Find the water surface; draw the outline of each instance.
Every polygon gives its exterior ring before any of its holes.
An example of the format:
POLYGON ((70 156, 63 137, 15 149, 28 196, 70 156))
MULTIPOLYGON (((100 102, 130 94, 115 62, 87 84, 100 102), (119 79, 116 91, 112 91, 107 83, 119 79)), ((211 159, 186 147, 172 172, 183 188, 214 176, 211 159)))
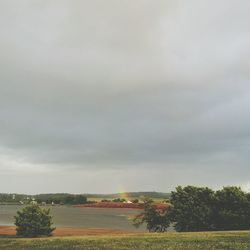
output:
MULTIPOLYGON (((105 228, 127 230, 136 230, 132 224, 131 219, 134 215, 138 214, 141 211, 131 209, 117 208, 74 208, 70 206, 52 206, 51 209, 51 213, 53 217, 54 225, 57 227, 65 226, 74 227, 105 228)), ((14 205, 0 205, 0 225, 14 225, 14 216, 18 210, 22 209, 22 206, 14 205)), ((144 231, 146 229, 141 228, 140 231, 144 231)))

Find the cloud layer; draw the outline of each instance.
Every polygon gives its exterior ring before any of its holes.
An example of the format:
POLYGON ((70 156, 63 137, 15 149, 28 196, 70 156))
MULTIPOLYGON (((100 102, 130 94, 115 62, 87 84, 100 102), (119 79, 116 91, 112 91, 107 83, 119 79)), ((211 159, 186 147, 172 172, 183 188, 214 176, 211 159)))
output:
POLYGON ((209 185, 215 187, 233 184, 247 186, 249 181, 250 121, 250 26, 250 2, 246 0, 199 1, 157 0, 118 1, 114 0, 72 1, 67 0, 43 1, 4 1, 0 1, 0 148, 1 190, 8 192, 30 192, 30 186, 36 185, 33 192, 65 191, 76 192, 115 192, 120 188, 131 190, 155 190, 168 191, 179 184, 209 185))

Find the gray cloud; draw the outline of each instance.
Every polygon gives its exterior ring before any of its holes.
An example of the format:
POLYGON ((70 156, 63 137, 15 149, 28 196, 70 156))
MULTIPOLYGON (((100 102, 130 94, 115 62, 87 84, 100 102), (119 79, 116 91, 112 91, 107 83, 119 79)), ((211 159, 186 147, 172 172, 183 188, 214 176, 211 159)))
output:
POLYGON ((26 193, 33 182, 38 185, 34 192, 59 191, 85 192, 117 191, 118 186, 131 190, 157 190, 168 191, 178 184, 210 185, 215 187, 231 184, 248 186, 250 139, 250 89, 249 85, 250 49, 250 2, 245 0, 200 1, 196 0, 186 1, 141 0, 135 1, 96 0, 92 1, 12 1, 2 0, 0 4, 0 166, 2 173, 2 190, 13 191, 23 189, 26 193), (66 187, 61 180, 75 183, 75 187, 66 187), (48 180, 48 187, 43 186, 39 176, 48 180), (91 182, 94 178, 97 184, 91 189, 91 182), (89 180, 81 184, 81 179, 87 176, 89 180))

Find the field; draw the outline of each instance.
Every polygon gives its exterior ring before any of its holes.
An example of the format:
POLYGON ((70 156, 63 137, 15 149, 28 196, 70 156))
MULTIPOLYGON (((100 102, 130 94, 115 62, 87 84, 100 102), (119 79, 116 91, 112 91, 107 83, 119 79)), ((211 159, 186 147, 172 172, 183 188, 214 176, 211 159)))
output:
MULTIPOLYGON (((133 203, 115 202, 99 202, 97 203, 89 204, 73 205, 73 207, 80 208, 92 207, 93 208, 120 208, 137 209, 143 209, 143 207, 141 203, 133 203)), ((158 204, 154 204, 154 207, 158 209, 162 209, 167 208, 170 206, 167 204, 160 203, 158 204)))
POLYGON ((145 233, 123 235, 87 236, 59 237, 28 239, 9 237, 4 237, 0 238, 0 249, 9 250, 49 250, 53 249, 68 250, 73 249, 96 250, 160 250, 194 250, 198 249, 207 250, 235 250, 250 249, 250 231, 234 231, 230 232, 211 232, 189 233, 175 233, 153 234, 145 233))

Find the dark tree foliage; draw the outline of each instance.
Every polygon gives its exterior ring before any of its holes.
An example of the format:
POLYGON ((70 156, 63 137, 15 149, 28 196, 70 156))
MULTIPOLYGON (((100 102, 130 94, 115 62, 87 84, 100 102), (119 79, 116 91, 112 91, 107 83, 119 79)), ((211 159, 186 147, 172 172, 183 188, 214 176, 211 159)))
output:
POLYGON ((47 203, 51 203, 52 201, 56 204, 86 204, 87 202, 87 197, 86 197, 83 195, 78 195, 66 194, 64 195, 59 198, 51 196, 49 200, 46 200, 47 203))
POLYGON ((172 224, 177 232, 183 232, 191 231, 232 230, 250 230, 250 194, 242 191, 240 187, 224 187, 223 189, 216 192, 208 188, 189 186, 184 187, 178 186, 175 191, 172 191, 170 201, 171 205, 168 209, 162 210, 158 210, 153 206, 152 201, 146 200, 144 204, 144 211, 135 217, 134 222, 134 226, 139 226, 145 223, 149 231, 159 232, 166 231, 168 226, 172 224))
POLYGON ((71 194, 59 193, 57 194, 45 194, 35 195, 34 197, 38 203, 45 202, 50 205, 53 201, 54 204, 86 204, 87 202, 87 197, 83 195, 77 194, 78 195, 71 194))
POLYGON ((16 233, 19 236, 27 237, 46 236, 51 236, 55 228, 52 227, 52 218, 50 214, 50 210, 48 209, 43 209, 41 208, 37 205, 30 205, 17 212, 17 214, 15 217, 16 233))
POLYGON ((208 188, 201 188, 190 186, 185 187, 177 187, 176 191, 172 192, 170 201, 173 206, 170 210, 168 215, 176 230, 181 232, 186 231, 199 231, 222 230, 235 230, 250 229, 250 195, 244 192, 238 187, 225 187, 221 190, 215 192, 208 188))
POLYGON ((173 207, 170 211, 169 217, 170 216, 172 221, 175 223, 175 227, 176 231, 205 231, 214 229, 212 221, 213 219, 214 194, 214 192, 208 188, 202 188, 191 186, 184 187, 178 186, 175 192, 172 192, 171 196, 170 201, 173 207))
POLYGON ((122 198, 116 198, 111 201, 113 202, 125 202, 126 200, 122 198))
POLYGON ((215 202, 216 200, 214 223, 217 230, 239 230, 250 229, 250 195, 245 193, 238 187, 225 187, 221 190, 215 192, 215 202))
POLYGON ((74 197, 73 204, 83 204, 87 203, 87 198, 85 196, 81 195, 75 195, 74 197))
POLYGON ((169 226, 170 222, 168 216, 166 216, 167 214, 167 210, 157 210, 153 205, 153 201, 149 199, 145 199, 143 204, 144 210, 142 213, 136 216, 135 217, 133 221, 134 222, 134 226, 138 227, 143 224, 145 223, 147 228, 149 232, 165 232, 169 226))

